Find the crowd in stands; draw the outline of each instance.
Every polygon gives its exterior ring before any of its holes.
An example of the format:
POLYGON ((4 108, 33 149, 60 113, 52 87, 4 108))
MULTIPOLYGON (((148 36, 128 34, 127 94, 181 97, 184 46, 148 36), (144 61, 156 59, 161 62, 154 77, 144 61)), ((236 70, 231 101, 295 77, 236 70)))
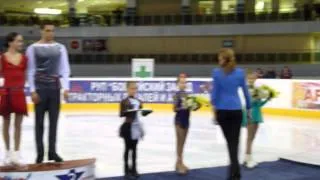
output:
POLYGON ((268 79, 274 79, 278 78, 283 79, 291 79, 293 75, 292 72, 292 71, 288 66, 284 66, 280 72, 277 72, 275 68, 271 67, 269 69, 265 70, 264 70, 260 68, 256 69, 256 72, 259 78, 268 79))
MULTIPOLYGON (((235 12, 222 12, 218 14, 212 14, 210 15, 197 13, 191 14, 180 13, 168 15, 141 15, 129 14, 122 8, 115 9, 114 11, 106 13, 81 14, 73 15, 65 14, 53 16, 50 19, 55 22, 55 26, 108 26, 131 25, 153 25, 194 24, 209 24, 237 22, 243 23, 248 22, 248 23, 257 22, 267 22, 290 21, 295 20, 299 21, 303 20, 308 21, 318 19, 320 16, 320 3, 316 3, 312 5, 307 4, 302 7, 291 12, 263 12, 258 13, 254 12, 247 12, 243 13, 235 12)), ((20 25, 30 26, 39 24, 47 19, 35 14, 19 12, 6 12, 4 13, 0 13, 0 25, 7 25, 11 26, 20 25)))

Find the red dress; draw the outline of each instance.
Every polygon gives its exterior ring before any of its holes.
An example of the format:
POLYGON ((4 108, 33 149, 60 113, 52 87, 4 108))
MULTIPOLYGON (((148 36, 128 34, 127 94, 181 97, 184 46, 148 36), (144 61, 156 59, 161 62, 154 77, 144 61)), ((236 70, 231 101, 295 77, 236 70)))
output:
POLYGON ((9 113, 15 113, 27 115, 27 111, 26 98, 24 91, 25 81, 25 75, 27 64, 27 60, 26 56, 22 55, 22 57, 21 62, 17 65, 15 65, 11 63, 7 60, 5 55, 2 55, 0 60, 2 67, 2 73, 4 81, 4 86, 0 88, 0 93, 1 97, 0 102, 0 115, 6 116, 11 114, 9 113))

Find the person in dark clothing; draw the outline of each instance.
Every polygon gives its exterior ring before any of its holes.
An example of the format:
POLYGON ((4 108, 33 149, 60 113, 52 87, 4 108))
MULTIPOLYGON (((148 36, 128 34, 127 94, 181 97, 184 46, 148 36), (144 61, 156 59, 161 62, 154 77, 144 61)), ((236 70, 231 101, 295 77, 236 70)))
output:
POLYGON ((304 7, 304 17, 305 21, 308 21, 312 20, 312 4, 310 3, 305 3, 303 9, 304 7))
POLYGON ((256 70, 257 78, 263 78, 264 77, 264 73, 262 69, 261 68, 257 68, 256 70))
POLYGON ((119 8, 117 9, 114 11, 113 10, 113 14, 115 21, 115 25, 121 25, 122 21, 123 11, 119 8))
POLYGON ((124 140, 125 147, 124 156, 124 164, 125 178, 129 178, 132 176, 136 178, 140 176, 137 171, 137 165, 136 161, 137 157, 137 146, 139 139, 144 138, 144 132, 141 121, 139 121, 141 116, 145 116, 151 113, 153 111, 141 111, 143 106, 141 101, 135 97, 137 92, 137 86, 135 82, 128 82, 127 87, 128 97, 122 100, 120 104, 120 117, 125 117, 125 122, 121 125, 120 130, 120 135, 124 140), (129 151, 133 152, 132 153, 132 166, 133 167, 129 168, 129 151))
POLYGON ((240 132, 241 124, 243 116, 242 111, 242 106, 239 95, 238 91, 239 87, 242 88, 243 92, 245 96, 246 104, 246 108, 248 112, 248 116, 250 116, 251 100, 246 80, 246 75, 243 69, 237 68, 235 66, 235 57, 233 49, 222 49, 219 53, 219 64, 220 68, 214 69, 212 74, 213 84, 213 89, 211 93, 211 103, 214 108, 214 113, 219 125, 220 125, 227 143, 228 150, 230 159, 230 163, 229 176, 228 180, 239 180, 241 177, 240 167, 238 157, 238 153, 240 132))
POLYGON ((281 79, 291 79, 292 77, 292 72, 288 66, 285 66, 282 70, 280 76, 281 79))
POLYGON ((270 68, 265 74, 263 78, 266 79, 273 79, 277 78, 277 74, 274 68, 270 68))

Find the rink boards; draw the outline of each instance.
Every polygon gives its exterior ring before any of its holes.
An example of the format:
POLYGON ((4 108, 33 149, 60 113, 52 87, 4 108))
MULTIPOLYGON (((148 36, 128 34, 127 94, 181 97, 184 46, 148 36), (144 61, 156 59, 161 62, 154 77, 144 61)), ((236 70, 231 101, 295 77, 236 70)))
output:
MULTIPOLYGON (((70 86, 71 87, 69 97, 68 103, 63 103, 62 108, 67 111, 118 111, 118 102, 126 96, 126 81, 137 81, 138 85, 138 98, 142 100, 146 106, 159 111, 172 111, 172 107, 173 97, 177 90, 176 83, 176 78, 147 78, 143 79, 135 78, 72 78, 70 86)), ((280 93, 278 97, 266 104, 263 110, 266 113, 274 115, 284 115, 308 118, 320 118, 320 80, 300 80, 260 79, 255 82, 259 85, 267 85, 275 89, 280 93)), ((188 78, 186 93, 201 95, 210 98, 210 94, 209 93, 213 87, 211 78, 188 78)), ((202 108, 201 112, 207 112, 211 110, 210 106, 209 107, 202 108)), ((239 88, 239 94, 244 105, 244 103, 242 91, 239 88)), ((30 102, 30 98, 28 98, 28 102, 30 102)), ((32 108, 30 104, 30 106, 30 111, 32 108)), ((29 94, 28 90, 25 91, 29 94)))

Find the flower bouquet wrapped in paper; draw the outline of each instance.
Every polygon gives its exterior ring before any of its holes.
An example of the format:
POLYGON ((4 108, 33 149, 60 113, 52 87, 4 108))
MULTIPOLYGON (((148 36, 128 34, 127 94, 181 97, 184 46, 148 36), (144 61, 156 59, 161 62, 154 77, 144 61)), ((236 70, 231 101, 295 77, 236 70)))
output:
POLYGON ((264 85, 257 87, 252 87, 252 85, 249 89, 252 98, 251 101, 252 109, 248 112, 245 110, 243 110, 243 117, 242 126, 246 127, 248 123, 248 119, 251 123, 256 124, 261 123, 263 122, 263 118, 261 110, 262 107, 266 104, 272 99, 277 97, 279 94, 279 92, 278 92, 272 88, 266 85, 264 85))
POLYGON ((191 110, 195 111, 201 108, 202 107, 207 107, 211 106, 209 98, 203 95, 189 95, 186 100, 186 106, 190 108, 191 110))
POLYGON ((269 86, 265 85, 263 85, 259 87, 250 88, 250 92, 253 99, 254 100, 258 100, 269 99, 276 98, 279 94, 279 92, 278 92, 274 89, 269 86))

